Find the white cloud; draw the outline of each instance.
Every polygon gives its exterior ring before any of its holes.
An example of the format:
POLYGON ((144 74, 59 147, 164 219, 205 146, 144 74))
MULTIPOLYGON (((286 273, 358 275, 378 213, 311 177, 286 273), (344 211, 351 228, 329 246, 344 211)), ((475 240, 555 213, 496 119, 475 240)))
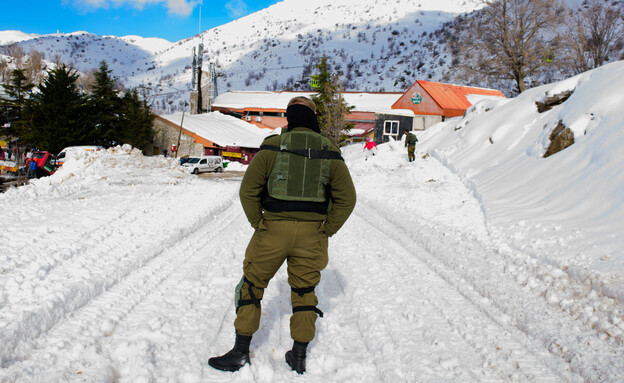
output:
POLYGON ((184 0, 168 0, 166 1, 169 13, 172 13, 180 15, 189 15, 196 6, 203 2, 200 0, 194 0, 190 1, 184 0))
POLYGON ((230 17, 237 18, 241 17, 247 14, 247 7, 246 3, 242 0, 229 0, 225 5, 225 7, 228 12, 230 16, 230 17))
POLYGON ((184 16, 189 15, 196 6, 202 3, 202 0, 73 0, 72 3, 77 7, 83 10, 91 10, 99 8, 107 8, 112 7, 116 8, 124 6, 129 6, 140 10, 144 8, 145 5, 163 3, 170 14, 182 15, 184 16))

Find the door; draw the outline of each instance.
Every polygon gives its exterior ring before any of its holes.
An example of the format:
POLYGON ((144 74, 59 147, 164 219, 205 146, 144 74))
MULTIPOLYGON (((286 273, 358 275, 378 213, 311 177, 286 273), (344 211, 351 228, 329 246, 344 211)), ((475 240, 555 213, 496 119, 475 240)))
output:
POLYGON ((210 167, 208 164, 207 158, 206 160, 205 158, 200 160, 198 167, 199 172, 205 172, 210 171, 210 167))
POLYGON ((421 130, 425 130, 425 118, 424 116, 420 116, 416 115, 418 116, 414 116, 412 130, 415 131, 421 130))

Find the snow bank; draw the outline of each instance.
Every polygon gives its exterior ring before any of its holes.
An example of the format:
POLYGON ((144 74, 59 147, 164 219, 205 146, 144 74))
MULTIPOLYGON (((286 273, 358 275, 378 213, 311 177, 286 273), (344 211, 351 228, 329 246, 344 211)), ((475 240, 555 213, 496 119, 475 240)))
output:
POLYGON ((496 101, 484 100, 469 109, 466 116, 438 124, 419 136, 419 148, 434 156, 459 175, 481 202, 493 235, 512 243, 514 248, 534 254, 582 279, 587 278, 603 292, 624 302, 624 258, 622 251, 624 240, 616 231, 624 221, 624 153, 621 149, 624 144, 624 92, 624 62, 619 61, 558 83, 528 90, 513 100, 496 101), (550 142, 549 136, 560 121, 574 133, 575 144, 547 158, 542 157, 550 142), (568 100, 544 113, 537 113, 536 101, 570 90, 574 91, 568 100))
POLYGON ((179 162, 172 158, 167 158, 159 156, 149 157, 144 156, 141 151, 128 145, 124 145, 100 151, 78 153, 70 159, 51 176, 32 180, 29 185, 16 189, 10 189, 4 194, 0 196, 0 200, 9 203, 13 199, 23 199, 25 194, 31 198, 40 197, 61 197, 75 193, 77 189, 86 189, 94 186, 103 187, 107 185, 131 185, 142 184, 146 186, 156 186, 160 184, 174 184, 182 182, 188 182, 194 178, 179 166, 179 162), (135 177, 138 169, 145 177, 135 177))

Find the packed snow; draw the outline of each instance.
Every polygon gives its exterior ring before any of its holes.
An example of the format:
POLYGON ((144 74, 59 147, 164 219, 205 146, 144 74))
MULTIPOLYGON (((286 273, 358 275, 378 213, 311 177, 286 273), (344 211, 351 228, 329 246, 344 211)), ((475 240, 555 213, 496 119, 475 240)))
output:
POLYGON ((299 376, 284 362, 284 353, 291 347, 289 287, 283 267, 264 293, 262 323, 251 344, 251 363, 234 374, 215 370, 207 365, 208 358, 228 352, 234 341, 233 289, 241 276, 244 251, 252 232, 237 198, 243 166, 228 166, 224 173, 198 177, 183 171, 175 159, 145 156, 127 146, 86 154, 70 160, 54 175, 1 194, 0 272, 0 382, 216 382, 284 382, 296 379, 302 382, 616 382, 624 381, 624 312, 621 226, 624 210, 621 143, 624 115, 621 111, 624 63, 616 63, 557 84, 530 90, 513 100, 481 100, 462 117, 446 121, 418 135, 417 161, 409 163, 402 141, 380 144, 375 155, 367 158, 360 143, 344 147, 343 154, 358 191, 358 204, 343 229, 330 239, 330 262, 316 291, 325 317, 317 320, 317 335, 309 348, 306 374, 299 376), (559 119, 574 131, 576 143, 549 158, 542 158, 550 133, 559 119), (574 93, 566 102, 540 115, 534 101, 574 88, 574 93))

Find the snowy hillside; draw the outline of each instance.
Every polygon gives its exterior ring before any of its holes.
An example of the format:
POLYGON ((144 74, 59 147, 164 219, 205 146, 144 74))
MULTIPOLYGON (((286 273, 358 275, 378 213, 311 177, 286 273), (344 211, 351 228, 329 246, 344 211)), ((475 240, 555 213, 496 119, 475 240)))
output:
POLYGON ((157 109, 170 113, 187 99, 191 81, 192 51, 202 40, 205 46, 204 65, 214 62, 220 75, 218 81, 220 94, 230 90, 260 90, 289 88, 297 89, 308 85, 313 65, 311 61, 326 53, 337 66, 336 70, 342 73, 345 89, 365 91, 403 91, 417 79, 440 80, 448 65, 446 55, 430 34, 458 14, 474 10, 473 2, 458 0, 433 1, 429 0, 357 0, 318 1, 286 0, 265 9, 219 27, 208 30, 201 35, 174 43, 130 36, 119 38, 112 36, 99 36, 83 32, 39 36, 19 43, 27 51, 35 49, 45 53, 46 61, 53 62, 56 57, 84 72, 98 67, 101 60, 106 59, 113 74, 129 87, 140 86, 147 90, 157 109))
MULTIPOLYGON (((43 35, 33 39, 22 41, 20 44, 27 53, 32 49, 45 53, 47 61, 54 62, 57 55, 61 62, 69 64, 83 72, 98 68, 101 61, 106 60, 114 75, 122 79, 126 79, 154 70, 154 55, 172 45, 165 39, 145 38, 134 36, 128 36, 120 38, 112 36, 100 36, 82 31, 65 34, 43 35)), ((133 86, 138 85, 131 82, 127 86, 133 86)))
MULTIPOLYGON (((192 53, 202 41, 205 48, 203 57, 204 71, 208 71, 208 63, 215 63, 218 75, 218 93, 224 93, 229 90, 306 90, 317 59, 325 53, 334 69, 340 75, 345 90, 403 92, 417 80, 460 82, 451 65, 455 59, 446 44, 457 16, 478 10, 479 2, 467 0, 284 0, 265 9, 175 43, 155 38, 99 36, 84 32, 32 36, 16 31, 0 31, 0 44, 17 40, 26 52, 35 49, 44 53, 47 63, 62 62, 74 65, 79 70, 86 73, 98 67, 101 60, 106 59, 114 75, 128 88, 140 87, 158 114, 180 111, 190 98, 192 53)), ((552 67, 541 77, 527 79, 529 84, 551 82, 561 76, 558 68, 552 67)), ((495 82, 469 85, 504 88, 503 93, 510 95, 514 84, 495 82)), ((572 7, 577 8, 582 0, 565 0, 572 7)))
MULTIPOLYGON (((224 75, 225 88, 238 89, 265 90, 266 84, 279 86, 283 79, 291 77, 293 82, 303 80, 307 85, 308 77, 301 78, 302 66, 309 65, 311 60, 325 53, 336 63, 343 63, 338 69, 345 74, 347 89, 394 91, 397 86, 396 68, 390 69, 402 60, 401 67, 412 70, 407 85, 411 85, 420 60, 425 60, 426 52, 424 46, 420 55, 414 55, 413 45, 422 40, 423 35, 433 31, 457 14, 471 10, 465 1, 448 0, 440 1, 385 0, 379 1, 355 1, 351 0, 306 2, 298 0, 286 0, 261 11, 205 32, 202 36, 206 49, 206 60, 216 62, 219 69, 224 75)), ((163 66, 176 59, 187 56, 189 51, 201 41, 196 37, 173 47, 161 56, 163 66)), ((436 74, 429 65, 429 72, 422 71, 421 75, 436 74)))
POLYGON ((459 175, 482 205, 493 236, 513 233, 508 244, 515 250, 530 254, 564 271, 572 277, 590 284, 598 292, 624 302, 624 238, 618 233, 624 222, 624 174, 623 170, 624 120, 624 92, 624 62, 619 61, 561 82, 528 90, 517 98, 498 101, 483 101, 471 107, 465 117, 439 124, 422 135, 425 142, 421 147, 459 175), (551 133, 560 122, 571 130, 575 141, 573 145, 547 158, 543 158, 551 133), (537 112, 536 101, 570 90, 574 93, 563 104, 543 113, 537 112))
POLYGON ((26 33, 19 31, 9 30, 4 31, 0 31, 0 45, 18 42, 31 39, 39 37, 37 36, 39 35, 26 33))

